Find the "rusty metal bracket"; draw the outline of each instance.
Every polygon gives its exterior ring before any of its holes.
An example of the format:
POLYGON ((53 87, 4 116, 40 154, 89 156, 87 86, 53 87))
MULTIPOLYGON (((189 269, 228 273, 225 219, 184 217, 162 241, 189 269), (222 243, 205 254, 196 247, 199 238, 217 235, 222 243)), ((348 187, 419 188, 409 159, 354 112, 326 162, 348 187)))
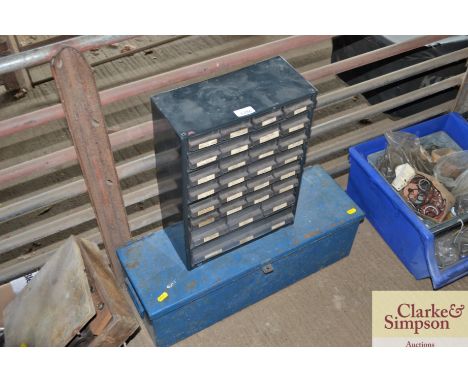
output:
POLYGON ((75 148, 103 240, 113 271, 120 286, 124 283, 123 273, 115 250, 128 241, 131 236, 128 221, 109 139, 101 106, 100 100, 92 70, 81 53, 74 48, 68 47, 58 52, 51 64, 52 71, 64 110, 69 129, 75 148))

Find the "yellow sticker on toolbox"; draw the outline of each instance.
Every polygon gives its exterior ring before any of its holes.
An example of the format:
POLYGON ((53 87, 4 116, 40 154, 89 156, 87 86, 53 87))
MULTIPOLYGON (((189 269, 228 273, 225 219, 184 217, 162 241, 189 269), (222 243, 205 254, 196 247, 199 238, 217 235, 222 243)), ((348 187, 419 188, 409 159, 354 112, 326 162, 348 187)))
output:
POLYGON ((357 212, 356 208, 352 208, 346 211, 347 213, 347 214, 351 215, 357 212))
POLYGON ((168 295, 169 294, 165 291, 159 295, 157 299, 158 302, 163 302, 166 298, 167 300, 168 295))

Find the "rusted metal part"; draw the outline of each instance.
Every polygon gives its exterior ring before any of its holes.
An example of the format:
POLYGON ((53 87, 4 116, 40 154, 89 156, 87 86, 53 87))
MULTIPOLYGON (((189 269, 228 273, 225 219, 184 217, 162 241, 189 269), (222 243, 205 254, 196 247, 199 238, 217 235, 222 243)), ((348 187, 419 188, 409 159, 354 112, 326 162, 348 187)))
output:
POLYGON ((327 65, 314 69, 308 71, 303 74, 306 79, 310 81, 314 81, 320 79, 362 66, 412 50, 430 43, 440 40, 449 36, 430 35, 415 38, 401 43, 390 45, 390 46, 378 49, 353 57, 327 65))
MULTIPOLYGON (((0 170, 0 190, 29 180, 61 169, 74 164, 77 159, 76 152, 73 146, 71 146, 52 153, 20 163, 16 165, 0 170)), ((109 135, 111 144, 114 151, 137 143, 151 138, 153 133, 153 125, 152 121, 148 121, 116 132, 109 135)))
POLYGON ((129 241, 131 236, 111 147, 92 70, 81 53, 75 49, 67 47, 61 50, 54 58, 51 64, 51 68, 64 109, 68 125, 96 217, 113 270, 119 283, 123 285, 124 280, 122 270, 115 251, 120 246, 129 241))
POLYGON ((109 35, 107 36, 82 36, 55 43, 38 48, 17 53, 6 57, 0 58, 0 75, 18 70, 27 68, 49 62, 61 49, 67 46, 72 47, 80 51, 85 51, 101 47, 106 45, 123 41, 134 37, 136 36, 109 35))
MULTIPOLYGON (((186 35, 179 35, 181 36, 176 36, 168 38, 162 41, 158 41, 147 45, 135 47, 134 49, 121 53, 90 63, 90 67, 94 67, 116 60, 133 55, 134 54, 161 46, 172 42, 180 40, 186 37, 186 35)), ((47 77, 34 82, 33 85, 36 86, 52 80, 54 79, 51 77, 47 77)))
POLYGON ((468 111, 468 71, 465 71, 465 74, 459 90, 452 110, 461 114, 467 113, 468 111))
MULTIPOLYGON (((15 97, 19 98, 27 93, 27 89, 29 89, 32 87, 28 72, 24 69, 21 69, 14 72, 6 73, 0 76, 1 80, 5 86, 7 90, 12 91, 16 91, 15 97)), ((2 57, 6 57, 19 51, 18 45, 14 36, 0 36, 0 61, 2 57)))
POLYGON ((111 269, 107 266, 105 258, 94 243, 81 239, 79 245, 88 276, 96 290, 102 300, 102 309, 98 304, 97 311, 96 322, 90 324, 91 330, 98 334, 91 342, 89 346, 121 346, 138 328, 138 324, 134 317, 128 298, 123 289, 120 288, 113 275, 111 269))
MULTIPOLYGON (((307 46, 327 40, 332 36, 295 36, 282 39, 222 56, 153 76, 99 92, 102 105, 107 105, 146 92, 155 91, 172 86, 184 81, 197 79, 246 65, 252 62, 267 58, 298 48, 307 46)), ((0 138, 63 118, 64 114, 61 104, 56 104, 28 113, 0 121, 0 138)))

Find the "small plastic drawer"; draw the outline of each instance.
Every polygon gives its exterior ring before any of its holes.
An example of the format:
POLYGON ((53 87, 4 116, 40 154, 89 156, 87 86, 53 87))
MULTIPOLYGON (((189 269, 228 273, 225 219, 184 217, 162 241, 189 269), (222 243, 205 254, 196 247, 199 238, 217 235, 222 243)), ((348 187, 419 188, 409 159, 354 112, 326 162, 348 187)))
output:
POLYGON ((299 185, 299 179, 297 177, 291 178, 279 182, 273 183, 272 188, 275 194, 279 194, 292 190, 299 185))
POLYGON ((301 148, 306 141, 307 139, 305 132, 299 132, 301 133, 297 133, 286 136, 279 140, 279 146, 281 150, 290 150, 294 148, 299 147, 301 148))
POLYGON ((276 165, 276 162, 274 157, 268 157, 270 158, 263 159, 255 162, 248 166, 248 171, 251 177, 262 175, 272 171, 276 165))
POLYGON ((262 210, 260 206, 251 206, 231 215, 227 216, 227 225, 230 230, 240 228, 252 223, 256 221, 263 216, 262 210))
POLYGON ((249 151, 249 155, 252 160, 257 160, 266 158, 275 154, 279 151, 278 150, 277 139, 270 141, 267 143, 259 145, 254 147, 249 151))
POLYGON ((261 127, 267 126, 272 124, 276 122, 281 119, 282 119, 283 114, 282 110, 279 110, 253 118, 253 123, 258 126, 261 127))
POLYGON ((194 249, 192 253, 193 255, 194 263, 199 263, 214 257, 220 254, 242 245, 293 222, 294 216, 290 210, 286 210, 272 216, 253 223, 229 233, 194 249))
POLYGON ((206 243, 219 237, 225 234, 228 230, 226 223, 223 218, 223 220, 218 220, 201 228, 191 231, 190 236, 190 244, 191 248, 193 248, 206 243))
POLYGON ((217 161, 220 157, 220 152, 218 147, 216 147, 194 152, 188 152, 188 161, 190 169, 197 169, 217 161))
POLYGON ((188 177, 189 183, 191 187, 197 186, 208 182, 213 180, 220 174, 220 170, 218 164, 215 164, 206 166, 198 170, 188 173, 188 177))
POLYGON ((248 152, 244 152, 233 156, 230 156, 221 160, 219 165, 222 173, 225 173, 239 168, 245 166, 249 163, 250 159, 248 152))
POLYGON ((310 99, 306 99, 283 107, 283 110, 286 116, 288 117, 304 113, 313 106, 314 102, 310 99))
POLYGON ((291 150, 287 150, 282 152, 276 156, 276 161, 279 166, 285 165, 294 162, 299 162, 302 158, 304 154, 304 150, 301 148, 296 148, 291 150))
POLYGON ((197 228, 201 228, 216 221, 219 216, 219 212, 215 210, 214 210, 198 217, 192 218, 190 219, 190 223, 192 227, 192 229, 197 228))
POLYGON ((201 150, 218 144, 220 139, 221 135, 219 131, 214 131, 207 134, 198 135, 193 137, 188 138, 188 146, 190 151, 201 150))
POLYGON ((240 211, 247 206, 247 202, 244 197, 239 197, 232 201, 227 203, 224 203, 219 209, 220 216, 228 216, 240 211))
POLYGON ((208 182, 196 187, 189 188, 188 192, 189 202, 192 202, 200 200, 210 196, 212 196, 220 189, 220 185, 217 180, 213 180, 213 181, 208 182))
POLYGON ((219 183, 222 188, 228 187, 232 187, 241 183, 245 182, 246 178, 247 180, 249 176, 249 174, 246 167, 231 171, 219 177, 219 183))
POLYGON ((220 145, 220 149, 221 155, 224 158, 229 156, 238 154, 244 152, 248 150, 250 146, 250 139, 248 135, 231 140, 230 140, 220 145))
POLYGON ((253 178, 248 181, 247 182, 247 187, 250 191, 248 192, 257 191, 261 189, 270 185, 274 178, 273 174, 271 173, 266 173, 266 174, 253 178))
POLYGON ((220 202, 217 197, 211 197, 201 201, 193 203, 188 206, 189 213, 192 218, 198 217, 211 212, 214 211, 219 208, 220 204, 220 202))
POLYGON ((223 203, 224 203, 232 201, 243 196, 247 192, 247 188, 245 184, 239 184, 239 185, 232 187, 229 188, 224 190, 219 193, 219 198, 222 204, 223 203))
POLYGON ((268 224, 269 230, 270 232, 280 228, 286 225, 291 224, 294 220, 294 216, 291 209, 288 209, 274 215, 268 220, 268 224))
POLYGON ((253 205, 261 203, 267 200, 273 196, 273 192, 271 188, 271 187, 268 186, 258 191, 253 192, 246 195, 246 200, 249 204, 253 205))
POLYGON ((252 126, 251 122, 249 121, 245 121, 245 122, 228 127, 221 129, 221 133, 223 140, 227 140, 237 138, 241 136, 245 135, 249 133, 252 126))
POLYGON ((283 134, 288 134, 296 132, 301 130, 305 130, 309 125, 310 120, 309 119, 307 115, 300 115, 292 118, 282 122, 281 125, 281 130, 283 134))
POLYGON ((262 204, 262 209, 265 216, 267 216, 282 210, 289 207, 293 205, 295 200, 295 195, 291 192, 282 194, 275 196, 262 204))
POLYGON ((279 137, 280 135, 280 128, 278 124, 275 125, 264 129, 262 129, 251 134, 251 138, 253 145, 261 144, 275 139, 279 137))
POLYGON ((286 165, 276 169, 273 173, 275 178, 278 180, 283 180, 297 175, 300 169, 300 164, 296 163, 292 163, 287 165, 286 165))

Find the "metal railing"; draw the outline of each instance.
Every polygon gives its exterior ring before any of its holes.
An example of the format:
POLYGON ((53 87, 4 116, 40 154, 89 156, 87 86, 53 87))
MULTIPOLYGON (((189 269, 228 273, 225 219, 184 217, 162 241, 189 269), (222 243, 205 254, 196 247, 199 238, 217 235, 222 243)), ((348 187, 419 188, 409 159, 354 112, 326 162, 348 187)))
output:
MULTIPOLYGON (((456 102, 448 102, 397 121, 384 120, 373 124, 366 128, 348 131, 347 127, 354 122, 370 117, 464 83, 467 74, 450 77, 431 85, 371 106, 318 120, 313 124, 312 137, 317 138, 332 132, 339 137, 323 141, 308 152, 307 164, 321 163, 324 159, 334 156, 331 166, 324 166, 331 174, 340 174, 348 168, 346 152, 348 147, 391 130, 395 130, 451 110, 457 105, 460 109, 466 105, 465 96, 460 95, 456 102)), ((308 47, 328 39, 332 36, 293 36, 184 67, 105 90, 100 92, 101 104, 106 105, 135 96, 168 88, 185 81, 193 81, 241 67, 294 49, 308 47)), ((40 250, 18 256, 6 262, 1 262, 3 254, 40 239, 51 236, 95 219, 93 208, 88 204, 42 220, 6 234, 0 237, 0 283, 40 267, 61 243, 56 243, 40 250)), ((318 109, 324 109, 348 98, 442 66, 468 58, 468 48, 457 51, 354 85, 323 94, 318 97, 318 109)), ((11 200, 0 207, 0 224, 86 193, 84 178, 76 178, 47 189, 39 190, 11 200)), ((74 147, 64 149, 0 170, 0 190, 38 178, 78 163, 74 147)), ((439 40, 446 36, 423 36, 408 41, 379 49, 341 61, 303 72, 304 77, 311 81, 322 80, 336 74, 409 51, 439 40)), ((127 38, 122 36, 108 36, 89 40, 79 37, 45 47, 43 52, 35 52, 32 59, 6 57, 6 61, 0 60, 0 74, 28 66, 46 62, 62 47, 72 42, 82 50, 97 46, 99 40, 104 45, 127 38)), ((21 115, 0 121, 0 137, 5 137, 64 118, 64 111, 60 103, 21 115)), ((116 166, 118 177, 122 180, 152 169, 167 166, 175 157, 175 153, 168 151, 156 154, 145 154, 116 166)), ((143 183, 123 192, 124 206, 131 206, 175 189, 175 179, 170 177, 158 184, 156 180, 143 183)), ((152 139, 153 129, 151 120, 108 135, 114 151, 152 139)), ((160 206, 156 205, 127 216, 132 232, 161 221, 160 206)), ((97 227, 79 234, 101 245, 102 239, 97 227)), ((175 204, 172 213, 178 213, 175 204)), ((467 91, 464 85, 460 94, 467 91)))

